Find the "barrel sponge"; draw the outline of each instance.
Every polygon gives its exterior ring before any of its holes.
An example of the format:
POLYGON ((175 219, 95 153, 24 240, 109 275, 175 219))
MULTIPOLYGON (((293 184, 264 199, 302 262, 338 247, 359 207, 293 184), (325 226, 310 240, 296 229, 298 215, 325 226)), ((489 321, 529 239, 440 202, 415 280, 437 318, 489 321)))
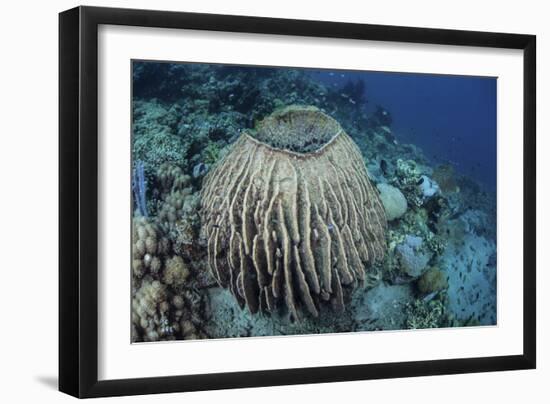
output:
POLYGON ((202 234, 207 240, 209 269, 221 286, 229 288, 242 306, 246 305, 253 314, 259 310, 273 312, 284 306, 295 321, 300 318, 298 311, 307 311, 314 316, 318 316, 322 301, 330 301, 335 309, 342 310, 344 306, 342 286, 354 286, 362 283, 371 264, 384 256, 386 248, 385 237, 387 225, 384 210, 377 191, 370 183, 361 153, 353 141, 335 120, 314 107, 290 106, 276 112, 259 123, 255 131, 243 132, 226 155, 205 177, 201 197, 202 234))

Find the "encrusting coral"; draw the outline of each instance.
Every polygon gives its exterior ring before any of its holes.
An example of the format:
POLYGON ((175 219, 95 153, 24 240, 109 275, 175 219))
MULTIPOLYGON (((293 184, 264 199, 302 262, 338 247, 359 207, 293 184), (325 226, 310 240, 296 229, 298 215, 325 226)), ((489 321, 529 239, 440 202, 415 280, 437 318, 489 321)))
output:
POLYGON ((330 301, 336 309, 343 309, 343 286, 363 283, 366 268, 385 255, 386 216, 377 191, 370 183, 362 156, 356 145, 335 120, 314 107, 290 106, 275 112, 258 124, 256 130, 243 133, 226 156, 208 173, 203 182, 201 216, 203 220, 203 235, 207 239, 209 268, 219 284, 230 289, 234 296, 253 313, 262 310, 272 312, 285 305, 293 319, 299 319, 298 309, 303 306, 314 316, 319 315, 320 301, 330 301))

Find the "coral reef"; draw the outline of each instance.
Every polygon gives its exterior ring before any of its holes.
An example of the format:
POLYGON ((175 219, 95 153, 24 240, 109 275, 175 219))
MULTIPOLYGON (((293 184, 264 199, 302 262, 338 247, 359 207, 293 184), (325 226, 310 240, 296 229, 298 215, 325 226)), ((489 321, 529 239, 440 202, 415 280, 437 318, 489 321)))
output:
POLYGON ((362 158, 356 146, 335 120, 313 107, 292 106, 278 111, 259 124, 255 133, 243 133, 226 157, 208 175, 203 185, 201 214, 205 219, 203 231, 208 241, 208 255, 211 272, 221 286, 230 288, 233 294, 254 313, 260 309, 272 312, 283 302, 293 318, 298 319, 298 309, 301 304, 314 316, 318 315, 320 302, 329 300, 338 310, 344 307, 342 285, 351 285, 364 280, 366 267, 384 256, 386 219, 378 194, 370 183, 362 158))
POLYGON ((395 128, 392 113, 368 99, 368 88, 362 80, 343 78, 337 86, 316 81, 306 70, 197 64, 134 62, 132 140, 133 175, 132 268, 132 338, 134 342, 269 335, 285 335, 496 324, 496 195, 465 174, 458 164, 430 158, 418 147, 405 141, 402 125, 395 128), (291 111, 290 104, 316 106, 291 111), (340 146, 346 153, 332 154, 340 146), (331 305, 338 310, 324 310, 331 305))

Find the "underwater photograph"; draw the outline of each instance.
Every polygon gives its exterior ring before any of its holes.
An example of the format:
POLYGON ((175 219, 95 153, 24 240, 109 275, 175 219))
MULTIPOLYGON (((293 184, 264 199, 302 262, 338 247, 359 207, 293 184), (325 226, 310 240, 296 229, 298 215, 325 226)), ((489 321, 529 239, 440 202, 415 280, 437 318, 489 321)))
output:
POLYGON ((467 76, 132 60, 132 173, 131 342, 186 340, 490 326, 497 326, 497 77, 467 76))

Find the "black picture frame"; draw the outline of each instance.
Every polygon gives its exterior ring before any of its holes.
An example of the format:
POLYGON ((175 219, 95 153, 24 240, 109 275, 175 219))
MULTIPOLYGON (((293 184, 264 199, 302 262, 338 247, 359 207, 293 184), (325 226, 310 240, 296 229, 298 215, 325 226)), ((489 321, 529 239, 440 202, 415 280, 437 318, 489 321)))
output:
POLYGON ((175 12, 85 7, 78 7, 59 14, 59 257, 59 390, 80 398, 298 384, 510 370, 536 368, 536 132, 536 36, 526 35, 313 21, 175 12), (523 118, 524 163, 523 168, 524 231, 523 238, 523 353, 519 355, 473 358, 290 369, 98 381, 98 270, 98 28, 99 24, 169 28, 350 39, 517 49, 522 50, 524 63, 523 118))

